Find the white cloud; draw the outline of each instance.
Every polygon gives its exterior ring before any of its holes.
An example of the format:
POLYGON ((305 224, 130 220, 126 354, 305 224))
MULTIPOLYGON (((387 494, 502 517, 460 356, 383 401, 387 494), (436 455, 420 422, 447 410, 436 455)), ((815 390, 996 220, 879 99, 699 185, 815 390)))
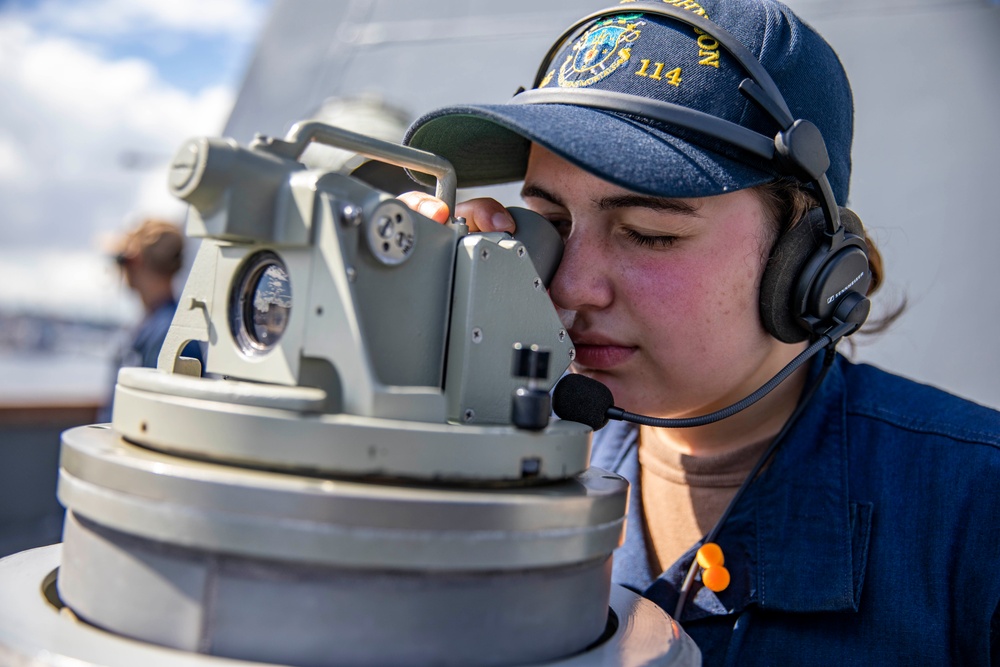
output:
POLYGON ((67 0, 49 0, 39 4, 33 15, 35 21, 52 29, 67 32, 112 35, 167 29, 204 34, 228 33, 238 36, 252 34, 260 23, 262 10, 260 3, 249 0, 141 0, 94 0, 84 3, 67 0))
POLYGON ((93 129, 108 129, 120 119, 118 111, 144 98, 155 86, 155 72, 150 63, 133 58, 114 62, 107 62, 77 42, 64 38, 54 38, 22 33, 18 56, 9 73, 12 77, 11 84, 25 96, 21 99, 31 105, 37 104, 50 113, 64 115, 66 119, 93 129))
POLYGON ((0 179, 10 178, 14 178, 25 169, 25 165, 23 159, 13 139, 9 136, 5 134, 0 134, 0 179))
POLYGON ((232 88, 219 84, 192 95, 162 82, 152 64, 135 58, 109 62, 77 40, 40 34, 24 24, 5 22, 0 23, 0 86, 14 103, 0 108, 0 126, 7 131, 0 139, 0 214, 4 218, 3 235, 7 243, 59 240, 43 230, 65 224, 66 240, 75 244, 87 241, 95 231, 119 225, 134 206, 150 207, 137 197, 148 174, 125 171, 120 164, 123 155, 136 152, 164 164, 183 141, 191 135, 220 133, 235 97, 232 88))
POLYGON ((247 38, 255 32, 260 16, 259 4, 233 0, 207 2, 143 0, 103 0, 85 3, 41 2, 33 15, 24 10, 0 12, 0 88, 5 103, 0 104, 0 266, 7 277, 18 276, 12 284, 0 285, 0 307, 14 304, 48 310, 108 312, 110 302, 121 297, 119 286, 110 292, 103 273, 109 266, 98 239, 134 223, 141 214, 180 219, 185 208, 166 192, 166 167, 169 159, 188 136, 220 134, 235 98, 235 81, 220 81, 192 93, 164 81, 154 63, 137 58, 109 59, 96 36, 73 35, 67 30, 124 30, 137 27, 159 30, 153 38, 182 39, 178 31, 218 32, 249 31, 247 38), (133 156, 131 168, 122 165, 125 156, 133 156), (59 30, 46 26, 59 23, 59 30))

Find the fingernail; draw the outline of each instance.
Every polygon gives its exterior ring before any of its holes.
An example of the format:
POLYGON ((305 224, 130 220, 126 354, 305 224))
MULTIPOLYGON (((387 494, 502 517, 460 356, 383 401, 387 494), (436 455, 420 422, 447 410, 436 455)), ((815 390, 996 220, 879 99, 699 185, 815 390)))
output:
POLYGON ((496 231, 509 232, 513 232, 515 227, 514 222, 510 215, 504 212, 497 212, 491 216, 491 222, 493 227, 496 231))
POLYGON ((442 207, 443 203, 433 200, 427 200, 421 201, 418 207, 418 212, 425 216, 433 219, 442 207))

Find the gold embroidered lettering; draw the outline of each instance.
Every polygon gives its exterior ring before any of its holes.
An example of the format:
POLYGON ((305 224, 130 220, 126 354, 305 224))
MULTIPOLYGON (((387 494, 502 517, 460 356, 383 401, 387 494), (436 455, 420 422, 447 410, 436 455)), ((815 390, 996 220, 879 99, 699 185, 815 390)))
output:
POLYGON ((719 46, 719 42, 707 34, 702 34, 697 40, 700 49, 707 51, 717 50, 719 46))
POLYGON ((700 30, 696 29, 699 34, 697 41, 699 48, 700 65, 711 66, 718 69, 720 67, 719 60, 719 43, 716 39, 700 30))
POLYGON ((656 80, 663 80, 671 85, 679 87, 681 82, 681 68, 678 67, 664 73, 665 63, 659 62, 653 63, 646 58, 641 61, 641 67, 634 74, 638 76, 646 77, 656 80), (652 63, 654 69, 650 73, 649 68, 652 63))
POLYGON ((708 18, 706 10, 693 0, 664 0, 665 3, 670 4, 682 9, 689 10, 698 15, 708 18))
POLYGON ((718 68, 720 67, 719 62, 720 58, 718 50, 712 51, 703 51, 699 51, 699 56, 703 59, 699 60, 699 64, 718 68))

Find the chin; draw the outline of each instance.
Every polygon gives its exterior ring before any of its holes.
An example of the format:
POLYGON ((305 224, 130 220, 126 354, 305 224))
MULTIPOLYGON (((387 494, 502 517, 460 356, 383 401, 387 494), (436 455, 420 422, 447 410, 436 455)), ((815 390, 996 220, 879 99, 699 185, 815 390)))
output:
POLYGON ((602 383, 610 390, 614 399, 614 405, 627 411, 639 414, 651 414, 651 410, 655 410, 648 398, 649 394, 642 389, 618 375, 612 372, 589 369, 580 369, 573 367, 572 371, 602 383))

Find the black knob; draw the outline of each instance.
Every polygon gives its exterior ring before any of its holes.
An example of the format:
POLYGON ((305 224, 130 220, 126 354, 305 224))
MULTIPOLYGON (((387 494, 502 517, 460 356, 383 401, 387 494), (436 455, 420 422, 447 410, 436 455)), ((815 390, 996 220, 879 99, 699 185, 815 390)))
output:
POLYGON ((548 424, 551 412, 551 399, 549 393, 543 390, 522 387, 516 390, 512 398, 511 421, 517 428, 529 430, 543 430, 548 424))
POLYGON ((547 379, 548 373, 550 351, 542 350, 536 345, 526 347, 519 343, 513 345, 512 366, 512 376, 527 379, 527 386, 518 388, 512 396, 511 420, 516 427, 529 430, 542 430, 548 425, 551 409, 551 400, 548 392, 538 387, 539 381, 547 379))

